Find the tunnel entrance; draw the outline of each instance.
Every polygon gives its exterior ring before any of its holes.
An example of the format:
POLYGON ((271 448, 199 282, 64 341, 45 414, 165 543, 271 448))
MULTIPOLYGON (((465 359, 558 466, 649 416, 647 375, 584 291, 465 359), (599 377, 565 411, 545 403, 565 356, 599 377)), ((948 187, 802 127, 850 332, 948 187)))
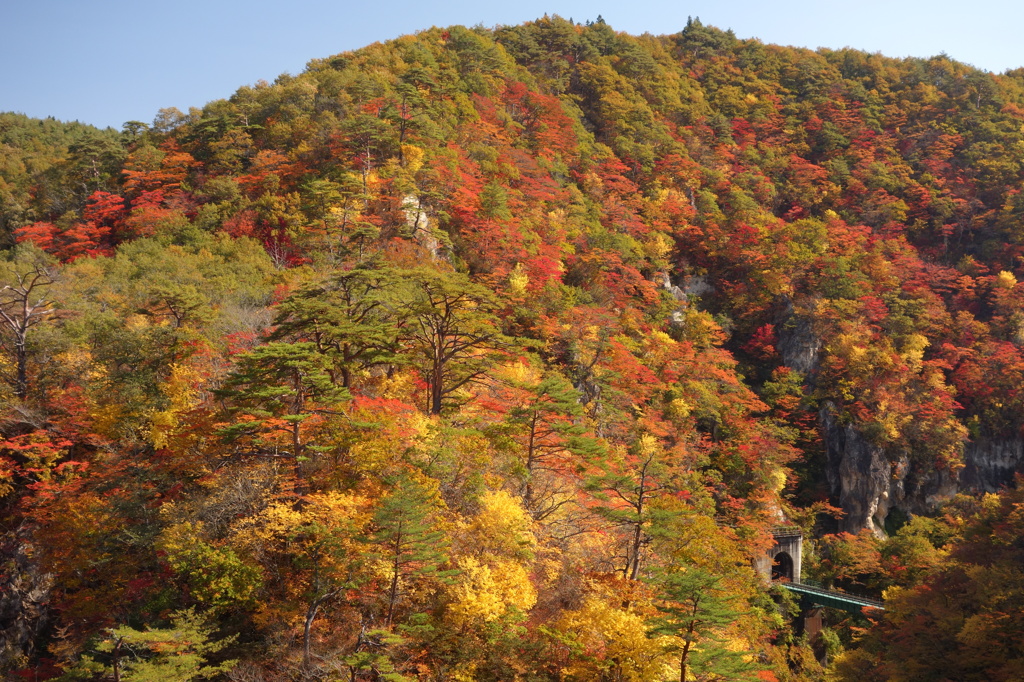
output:
POLYGON ((773 527, 772 534, 775 544, 753 560, 754 567, 758 574, 766 583, 772 581, 785 580, 795 583, 801 583, 802 533, 799 527, 791 525, 773 527))
POLYGON ((779 552, 774 556, 771 571, 771 581, 784 580, 792 583, 794 575, 794 563, 792 558, 787 552, 779 552))

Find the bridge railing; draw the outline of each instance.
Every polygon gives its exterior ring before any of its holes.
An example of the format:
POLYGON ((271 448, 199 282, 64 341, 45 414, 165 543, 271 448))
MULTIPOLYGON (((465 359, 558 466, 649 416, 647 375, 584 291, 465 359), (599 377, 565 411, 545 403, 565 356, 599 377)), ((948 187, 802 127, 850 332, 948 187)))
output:
POLYGON ((799 526, 788 525, 786 526, 775 526, 770 529, 772 535, 777 538, 780 537, 793 537, 802 536, 803 532, 799 526))
POLYGON ((793 591, 804 592, 815 594, 832 599, 855 601, 875 608, 884 608, 884 602, 875 598, 848 592, 827 589, 820 582, 808 579, 804 579, 799 581, 776 581, 784 586, 789 585, 793 586, 793 591))

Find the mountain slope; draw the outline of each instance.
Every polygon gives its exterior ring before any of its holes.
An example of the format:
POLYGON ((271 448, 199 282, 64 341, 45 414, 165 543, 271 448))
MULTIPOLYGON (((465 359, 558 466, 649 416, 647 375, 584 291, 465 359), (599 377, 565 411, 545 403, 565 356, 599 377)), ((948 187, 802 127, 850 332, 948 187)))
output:
MULTIPOLYGON (((920 578, 881 576, 878 544, 912 515, 932 512, 959 489, 990 490, 1009 482, 1022 457, 1020 227, 1024 74, 987 75, 946 58, 894 60, 851 50, 814 52, 744 41, 693 20, 677 35, 635 37, 554 17, 515 27, 433 29, 314 62, 302 74, 256 85, 187 113, 162 109, 151 127, 86 133, 78 147, 30 135, 3 140, 23 159, 35 144, 51 145, 54 160, 3 168, 7 291, 0 477, 12 563, 3 579, 50 610, 29 609, 29 597, 13 600, 4 636, 9 667, 29 658, 86 675, 118 666, 115 625, 164 627, 203 613, 246 672, 266 676, 343 674, 360 679, 660 679, 691 669, 708 676, 814 679, 822 672, 749 566, 786 516, 818 530, 867 534, 829 536, 807 566, 840 581, 857 575, 877 588, 920 578)), ((909 562, 898 534, 887 547, 909 562)))

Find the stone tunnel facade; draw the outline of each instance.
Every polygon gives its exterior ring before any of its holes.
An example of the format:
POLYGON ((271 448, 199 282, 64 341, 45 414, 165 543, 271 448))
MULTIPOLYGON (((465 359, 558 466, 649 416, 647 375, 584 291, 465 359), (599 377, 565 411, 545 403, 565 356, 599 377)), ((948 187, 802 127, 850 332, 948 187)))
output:
POLYGON ((801 582, 802 531, 795 527, 781 527, 773 530, 773 536, 776 542, 765 554, 754 561, 754 567, 757 572, 766 581, 777 579, 783 579, 793 582, 801 582))

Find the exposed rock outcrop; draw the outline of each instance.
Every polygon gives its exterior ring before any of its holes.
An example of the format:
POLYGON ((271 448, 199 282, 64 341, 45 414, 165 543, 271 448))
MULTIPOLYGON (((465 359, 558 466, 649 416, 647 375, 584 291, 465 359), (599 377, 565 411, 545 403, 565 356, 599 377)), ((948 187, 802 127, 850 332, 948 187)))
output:
POLYGON ((798 315, 791 300, 787 297, 785 301, 785 307, 776 325, 777 349, 785 365, 799 372, 805 377, 810 378, 818 369, 822 344, 821 337, 814 331, 810 316, 798 315))
POLYGON ((912 460, 907 453, 890 451, 871 443, 851 424, 839 424, 834 404, 826 402, 819 415, 828 457, 827 475, 832 497, 845 512, 839 528, 846 532, 856 533, 865 527, 881 537, 885 534, 885 521, 892 509, 898 509, 908 515, 928 513, 963 489, 975 490, 955 472, 926 469, 912 460))
POLYGON ((994 492, 1013 483, 1015 475, 1019 473, 1024 474, 1024 442, 1021 438, 999 439, 989 439, 979 438, 966 444, 964 456, 965 467, 960 471, 959 481, 962 489, 985 492, 994 492))
MULTIPOLYGON (((1024 460, 1024 442, 1013 448, 992 446, 971 449, 969 444, 965 454, 968 465, 960 477, 957 472, 935 471, 912 460, 908 453, 884 448, 871 442, 853 425, 839 422, 837 405, 826 400, 819 411, 819 422, 826 450, 826 474, 832 499, 846 514, 840 522, 840 530, 855 533, 866 528, 879 535, 883 535, 887 516, 895 508, 909 515, 928 512, 963 489, 986 490, 1012 479, 1006 472, 1024 460)), ((777 323, 778 350, 785 365, 798 371, 813 384, 819 367, 822 344, 821 337, 814 328, 811 316, 797 311, 791 301, 787 300, 777 323)))
POLYGON ((687 299, 687 293, 681 288, 673 283, 670 276, 667 272, 657 274, 655 279, 662 288, 669 292, 673 299, 684 304, 684 306, 687 299), (657 280, 660 276, 660 281, 657 280))
POLYGON ((430 253, 432 260, 436 261, 443 258, 441 241, 430 221, 428 210, 420 198, 414 195, 408 195, 404 197, 402 206, 406 221, 406 226, 414 240, 430 253))
POLYGON ((837 423, 834 405, 827 403, 819 414, 828 456, 827 476, 833 500, 847 513, 840 524, 842 530, 855 533, 865 527, 880 535, 884 533, 885 518, 891 510, 898 509, 908 515, 928 513, 960 492, 993 492, 1013 484, 1016 474, 1024 474, 1024 440, 1019 438, 1005 439, 978 439, 965 444, 963 457, 964 467, 958 471, 936 470, 911 460, 906 453, 892 452, 871 444, 854 426, 837 423))
POLYGON ((705 276, 692 275, 684 277, 681 288, 683 292, 689 297, 699 297, 708 295, 714 293, 715 289, 708 281, 705 276))
POLYGON ((50 575, 41 574, 29 555, 25 545, 14 533, 0 540, 0 672, 9 670, 33 655, 36 642, 47 623, 49 595, 52 585, 52 579, 50 575))
POLYGON ((894 468, 883 450, 867 442, 852 425, 839 424, 835 414, 835 406, 828 402, 820 412, 821 427, 824 432, 828 463, 826 472, 832 495, 845 514, 840 523, 841 530, 854 533, 864 528, 870 529, 877 534, 884 534, 884 523, 894 496, 902 496, 903 491, 898 477, 893 476, 894 468))

